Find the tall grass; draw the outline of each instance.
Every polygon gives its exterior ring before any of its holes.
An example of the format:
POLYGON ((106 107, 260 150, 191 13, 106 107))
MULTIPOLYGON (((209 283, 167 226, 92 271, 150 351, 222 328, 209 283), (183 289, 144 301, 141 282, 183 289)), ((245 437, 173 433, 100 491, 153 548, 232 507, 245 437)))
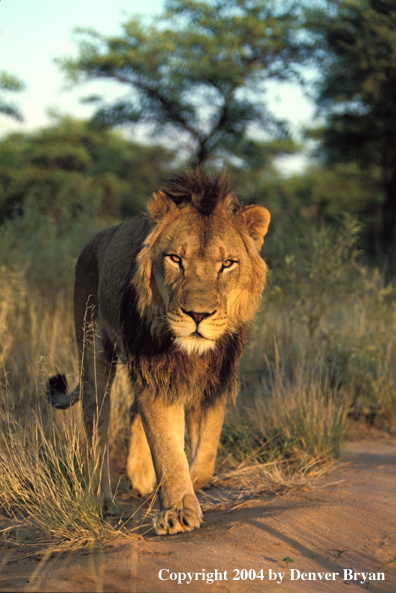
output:
MULTIPOLYGON (((241 391, 236 407, 230 406, 221 440, 219 462, 234 465, 281 461, 295 468, 337 455, 347 422, 352 418, 392 429, 396 416, 396 381, 394 332, 396 321, 395 293, 392 287, 383 286, 381 275, 360 264, 356 247, 359 228, 352 220, 346 219, 338 234, 324 228, 294 239, 292 253, 281 249, 270 257, 271 271, 263 309, 250 331, 249 342, 241 366, 241 391)), ((77 214, 40 212, 28 200, 25 215, 14 219, 0 233, 0 506, 8 512, 23 516, 47 535, 77 541, 101 538, 111 529, 98 508, 90 490, 90 473, 86 471, 79 404, 70 412, 50 411, 46 402, 47 377, 56 372, 66 372, 70 386, 78 382, 78 369, 72 308, 72 290, 75 261, 82 247, 101 225, 89 211, 77 214)), ((128 410, 133 396, 125 372, 121 367, 113 387, 110 446, 113 459, 125 459, 128 439, 128 410)), ((282 245, 282 238, 273 237, 268 240, 282 245)))
POLYGON ((0 242, 0 441, 0 507, 9 514, 24 519, 24 524, 32 526, 47 538, 77 542, 93 541, 109 533, 113 527, 102 517, 100 508, 91 492, 92 465, 99 462, 94 456, 88 465, 81 425, 81 411, 78 406, 62 415, 48 406, 46 393, 48 377, 59 370, 66 370, 70 383, 77 382, 79 373, 74 334, 72 299, 74 268, 77 257, 83 246, 100 226, 89 210, 74 218, 70 213, 59 211, 47 215, 39 210, 32 200, 27 200, 25 214, 9 222, 1 229, 0 242))
MULTIPOLYGON (((93 472, 87 466, 86 456, 80 442, 80 433, 77 423, 70 424, 67 430, 63 431, 62 438, 58 438, 56 426, 52 424, 51 428, 44 422, 39 410, 34 414, 29 423, 18 421, 15 416, 3 406, 0 412, 0 423, 2 438, 0 453, 0 505, 9 515, 26 519, 25 523, 39 531, 47 539, 56 539, 72 542, 87 543, 102 538, 113 529, 102 517, 91 487, 91 477, 93 472)), ((94 465, 100 462, 94 456, 90 463, 94 465)))

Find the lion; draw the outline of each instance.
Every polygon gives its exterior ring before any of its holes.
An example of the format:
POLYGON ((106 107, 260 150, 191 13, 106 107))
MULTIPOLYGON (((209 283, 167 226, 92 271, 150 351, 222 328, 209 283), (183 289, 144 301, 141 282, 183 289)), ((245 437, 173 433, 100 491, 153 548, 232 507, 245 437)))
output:
POLYGON ((259 205, 244 206, 233 191, 226 173, 213 178, 201 168, 190 171, 175 174, 165 189, 154 193, 146 213, 100 232, 84 248, 76 264, 74 298, 75 325, 81 365, 81 384, 69 395, 66 391, 66 381, 61 374, 50 380, 51 403, 58 408, 67 408, 82 397, 83 418, 87 435, 90 439, 97 425, 97 443, 103 463, 97 477, 97 492, 107 510, 114 506, 109 473, 108 427, 110 412, 110 392, 116 369, 117 360, 126 364, 136 394, 131 409, 131 429, 127 468, 127 475, 131 488, 144 498, 159 485, 160 511, 153 519, 154 531, 159 535, 191 531, 200 527, 203 515, 195 492, 207 484, 213 475, 227 400, 235 400, 239 388, 238 367, 245 343, 246 327, 257 311, 266 279, 267 267, 259 254, 271 218, 267 209, 259 205), (190 436, 190 451, 188 460, 185 451, 185 424, 190 436))

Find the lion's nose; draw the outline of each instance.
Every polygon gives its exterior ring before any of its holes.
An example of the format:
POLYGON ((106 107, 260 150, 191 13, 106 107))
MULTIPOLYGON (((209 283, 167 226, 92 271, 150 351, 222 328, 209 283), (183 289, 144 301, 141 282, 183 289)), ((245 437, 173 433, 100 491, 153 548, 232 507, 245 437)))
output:
POLYGON ((193 318, 197 325, 204 319, 209 317, 215 314, 216 310, 212 312, 199 312, 187 311, 182 308, 182 311, 187 315, 193 318))

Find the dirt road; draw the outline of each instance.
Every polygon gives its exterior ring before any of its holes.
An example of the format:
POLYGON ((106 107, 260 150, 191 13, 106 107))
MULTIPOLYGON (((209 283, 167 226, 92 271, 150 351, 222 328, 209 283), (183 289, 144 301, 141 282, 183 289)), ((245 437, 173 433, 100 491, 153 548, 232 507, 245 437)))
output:
POLYGON ((0 563, 0 591, 117 592, 159 593, 164 592, 218 593, 237 592, 343 592, 365 590, 375 593, 396 593, 396 442, 382 441, 361 441, 346 444, 342 462, 313 489, 289 492, 281 496, 262 497, 230 512, 215 512, 206 514, 206 521, 201 529, 190 534, 165 537, 140 536, 133 540, 117 540, 104 549, 51 558, 44 562, 29 558, 15 560, 4 557, 0 563))

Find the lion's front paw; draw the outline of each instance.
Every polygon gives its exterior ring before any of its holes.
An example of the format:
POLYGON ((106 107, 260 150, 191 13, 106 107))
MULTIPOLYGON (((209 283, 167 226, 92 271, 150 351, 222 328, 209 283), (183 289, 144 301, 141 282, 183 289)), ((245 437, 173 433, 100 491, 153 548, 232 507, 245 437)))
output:
POLYGON ((156 535, 160 535, 173 534, 191 531, 199 528, 203 518, 200 506, 195 497, 185 496, 183 500, 183 508, 178 508, 163 510, 153 518, 153 523, 156 535))
POLYGON ((196 512, 192 509, 184 509, 173 509, 160 512, 160 513, 153 518, 153 523, 156 535, 162 535, 173 534, 191 531, 199 528, 202 520, 196 512))

